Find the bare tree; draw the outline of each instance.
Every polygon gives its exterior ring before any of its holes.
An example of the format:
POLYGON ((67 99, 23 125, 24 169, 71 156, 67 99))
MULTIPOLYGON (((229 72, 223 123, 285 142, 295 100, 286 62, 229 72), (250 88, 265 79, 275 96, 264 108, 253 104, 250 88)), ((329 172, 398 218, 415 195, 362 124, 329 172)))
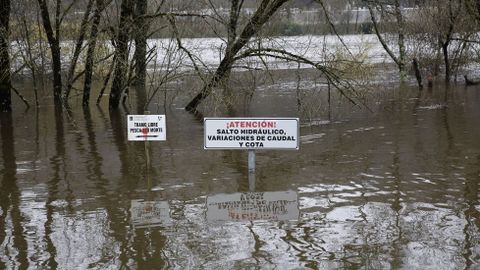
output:
POLYGON ((435 64, 437 68, 434 69, 434 74, 438 74, 440 64, 438 62, 443 62, 445 78, 446 83, 450 81, 456 70, 460 67, 462 57, 467 50, 467 43, 462 41, 473 34, 472 27, 472 20, 467 14, 464 1, 442 0, 435 1, 426 1, 421 8, 421 11, 415 23, 415 27, 420 29, 418 33, 425 37, 425 45, 430 47, 437 52, 437 56, 428 56, 431 58, 438 58, 435 64))
POLYGON ((83 94, 83 98, 82 103, 84 106, 88 106, 90 97, 91 88, 94 65, 95 52, 97 43, 97 38, 99 26, 101 19, 101 14, 103 10, 104 10, 106 6, 103 0, 96 0, 96 5, 94 13, 93 18, 90 34, 88 41, 88 46, 85 67, 85 73, 83 94))
POLYGON ((449 55, 449 48, 451 44, 454 33, 455 27, 455 23, 460 13, 460 6, 458 3, 454 3, 453 0, 448 0, 446 14, 447 16, 445 20, 440 21, 440 25, 446 24, 443 31, 438 35, 438 41, 443 53, 445 69, 445 78, 446 82, 449 82, 451 78, 451 69, 452 69, 450 56, 449 55))
POLYGON ((52 58, 53 86, 54 101, 58 106, 62 101, 62 77, 61 73, 62 69, 61 62, 60 34, 60 28, 61 20, 60 15, 62 0, 56 0, 55 17, 55 30, 52 26, 50 12, 47 4, 47 0, 37 0, 39 5, 43 24, 44 30, 46 34, 51 52, 52 58))
POLYGON ((289 0, 262 0, 260 4, 247 23, 240 34, 235 40, 231 46, 226 49, 225 54, 215 72, 208 82, 203 87, 199 93, 195 95, 193 99, 188 103, 185 109, 190 112, 195 112, 197 107, 203 100, 209 96, 213 88, 217 86, 230 72, 232 67, 236 60, 236 56, 240 51, 249 41, 252 37, 260 31, 262 27, 284 3, 289 0))
POLYGON ((399 0, 393 0, 394 6, 393 11, 388 9, 390 6, 386 3, 382 1, 376 0, 372 0, 367 2, 367 8, 369 9, 370 15, 374 30, 377 36, 379 41, 384 49, 397 66, 399 71, 401 81, 405 80, 406 72, 406 57, 405 38, 406 32, 404 19, 401 8, 399 0), (376 17, 374 9, 379 11, 383 14, 383 18, 386 15, 390 15, 394 17, 396 21, 397 46, 398 48, 398 57, 383 36, 379 27, 378 23, 378 19, 376 17))
POLYGON ((114 109, 119 107, 121 96, 127 85, 128 57, 128 47, 130 39, 130 31, 132 24, 132 20, 134 4, 134 0, 122 0, 120 14, 120 20, 117 35, 115 53, 116 57, 114 75, 109 100, 109 107, 114 109))
POLYGON ((137 99, 137 105, 139 113, 143 113, 146 102, 146 87, 145 87, 147 75, 147 39, 149 35, 149 25, 148 23, 150 19, 146 18, 148 7, 148 0, 137 0, 135 5, 134 22, 133 28, 134 28, 135 51, 133 56, 134 60, 134 70, 135 72, 132 84, 136 87, 135 88, 137 99))
POLYGON ((137 86, 141 89, 145 87, 146 74, 147 42, 149 28, 148 21, 146 17, 148 8, 148 0, 137 0, 135 4, 135 20, 134 25, 135 33, 135 51, 134 55, 135 65, 135 78, 133 84, 137 86))
POLYGON ((19 18, 20 23, 22 26, 21 30, 21 34, 17 43, 18 44, 22 44, 22 40, 24 45, 21 49, 21 57, 25 64, 30 70, 32 78, 32 81, 35 99, 35 104, 37 108, 39 105, 39 99, 37 77, 38 70, 36 60, 38 56, 35 52, 42 40, 38 39, 38 44, 32 41, 32 32, 29 28, 29 22, 27 22, 27 18, 30 14, 23 12, 21 15, 17 14, 19 18))
POLYGON ((95 0, 88 0, 88 1, 80 27, 80 29, 77 41, 75 45, 74 53, 70 65, 68 72, 66 82, 67 80, 67 85, 65 91, 64 98, 65 102, 68 102, 69 95, 74 83, 74 75, 78 60, 80 56, 85 38, 88 24, 89 24, 89 19, 94 1, 95 0))

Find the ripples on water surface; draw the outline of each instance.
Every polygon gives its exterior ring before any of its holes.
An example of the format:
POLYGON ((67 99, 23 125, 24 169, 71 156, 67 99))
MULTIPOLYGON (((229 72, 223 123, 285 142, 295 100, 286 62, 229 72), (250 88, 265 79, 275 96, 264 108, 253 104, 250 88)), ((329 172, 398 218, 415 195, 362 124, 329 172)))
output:
MULTIPOLYGON (((378 113, 355 113, 331 122, 321 119, 301 123, 301 150, 257 152, 256 192, 282 194, 292 190, 297 192, 300 218, 296 221, 248 220, 236 222, 207 221, 206 202, 208 198, 220 198, 249 191, 245 151, 203 151, 203 125, 182 110, 167 110, 168 141, 151 144, 152 170, 147 178, 145 170, 144 144, 126 141, 124 112, 112 113, 93 106, 88 112, 75 107, 70 116, 54 111, 52 107, 41 107, 37 115, 33 109, 24 113, 17 109, 12 117, 2 115, 1 142, 2 148, 0 194, 0 269, 118 269, 122 268, 156 269, 160 268, 189 269, 273 268, 282 269, 480 269, 480 204, 478 198, 480 175, 480 89, 459 87, 446 103, 436 99, 408 99, 398 103, 382 103, 378 113), (136 219, 141 213, 157 213, 169 221, 151 219, 142 225, 136 219)), ((275 103, 252 110, 252 116, 295 116, 295 108, 284 108, 275 103)))

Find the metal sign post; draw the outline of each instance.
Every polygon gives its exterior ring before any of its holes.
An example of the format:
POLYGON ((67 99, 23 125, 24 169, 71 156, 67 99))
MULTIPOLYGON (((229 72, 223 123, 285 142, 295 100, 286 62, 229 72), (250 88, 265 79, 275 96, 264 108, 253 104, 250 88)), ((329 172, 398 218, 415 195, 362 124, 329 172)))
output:
MULTIPOLYGON (((148 139, 149 138, 145 136, 145 151, 146 169, 147 182, 148 190, 152 189, 151 188, 151 183, 149 175, 150 171, 150 147, 148 139)), ((145 111, 145 115, 149 115, 150 113, 150 111, 145 111)))
POLYGON ((255 169, 256 171, 255 164, 255 158, 256 160, 255 150, 248 150, 248 168, 249 174, 255 174, 255 169))
POLYGON ((150 156, 149 152, 150 148, 149 141, 145 141, 145 149, 146 163, 147 171, 150 167, 150 156))
POLYGON ((248 167, 249 191, 255 191, 255 176, 256 170, 255 163, 256 155, 255 150, 251 149, 252 150, 248 150, 248 167))
MULTIPOLYGON (((144 142, 145 149, 145 153, 146 167, 146 171, 148 182, 149 190, 150 188, 149 177, 150 162, 149 145, 148 137, 146 135, 145 138, 145 144, 144 142)), ((149 111, 145 111, 145 115, 149 115, 150 113, 149 111)))

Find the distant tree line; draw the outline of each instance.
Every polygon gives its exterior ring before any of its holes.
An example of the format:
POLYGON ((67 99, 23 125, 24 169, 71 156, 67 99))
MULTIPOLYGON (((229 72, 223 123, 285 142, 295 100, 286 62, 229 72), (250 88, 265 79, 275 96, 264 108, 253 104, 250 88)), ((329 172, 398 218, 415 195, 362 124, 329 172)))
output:
POLYGON ((328 33, 339 34, 331 18, 333 12, 346 6, 368 8, 370 15, 372 32, 376 34, 382 46, 397 67, 402 81, 412 68, 421 88, 425 79, 430 80, 442 73, 447 82, 456 78, 461 68, 468 62, 478 58, 478 27, 480 20, 480 0, 427 0, 423 1, 391 0, 344 0, 340 1, 318 0, 235 0, 227 1, 202 0, 196 1, 177 0, 0 0, 0 111, 11 111, 12 91, 30 105, 15 86, 15 74, 26 73, 32 78, 36 106, 40 97, 38 89, 48 87, 51 91, 55 106, 68 106, 73 94, 82 96, 82 105, 87 106, 93 102, 99 103, 104 95, 108 95, 109 108, 116 110, 132 90, 139 99, 139 108, 146 108, 160 86, 178 78, 180 71, 177 62, 181 53, 181 61, 190 61, 195 74, 203 84, 186 105, 186 110, 195 112, 199 104, 209 96, 213 90, 226 85, 236 64, 250 58, 273 58, 308 66, 320 72, 329 85, 336 87, 343 96, 354 102, 355 89, 336 66, 322 61, 315 61, 284 48, 270 47, 263 40, 275 36, 275 27, 283 20, 278 14, 290 8, 308 8, 313 6, 321 11, 326 21, 328 33), (185 36, 203 31, 213 33, 223 40, 219 64, 214 70, 208 70, 198 57, 183 44, 185 36), (149 45, 148 40, 160 32, 166 33, 170 41, 165 49, 169 54, 158 60, 157 45, 149 45), (95 82, 99 87, 97 99, 92 98, 92 86, 95 82), (416 9, 406 19, 405 7, 416 9), (150 64, 154 69, 146 71, 150 64))

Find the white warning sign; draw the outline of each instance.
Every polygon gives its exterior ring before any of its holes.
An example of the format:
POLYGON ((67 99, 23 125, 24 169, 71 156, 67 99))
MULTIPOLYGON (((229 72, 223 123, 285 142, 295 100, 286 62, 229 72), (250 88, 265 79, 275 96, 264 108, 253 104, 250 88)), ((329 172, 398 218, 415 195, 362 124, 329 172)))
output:
POLYGON ((295 191, 279 191, 277 192, 248 192, 229 194, 219 194, 207 197, 206 206, 207 209, 206 214, 207 220, 211 222, 216 221, 238 221, 267 220, 274 221, 299 220, 298 196, 295 191))
POLYGON ((299 149, 299 118, 204 118, 204 149, 295 149, 299 149))
POLYGON ((127 115, 128 141, 166 141, 166 126, 165 115, 127 115))

